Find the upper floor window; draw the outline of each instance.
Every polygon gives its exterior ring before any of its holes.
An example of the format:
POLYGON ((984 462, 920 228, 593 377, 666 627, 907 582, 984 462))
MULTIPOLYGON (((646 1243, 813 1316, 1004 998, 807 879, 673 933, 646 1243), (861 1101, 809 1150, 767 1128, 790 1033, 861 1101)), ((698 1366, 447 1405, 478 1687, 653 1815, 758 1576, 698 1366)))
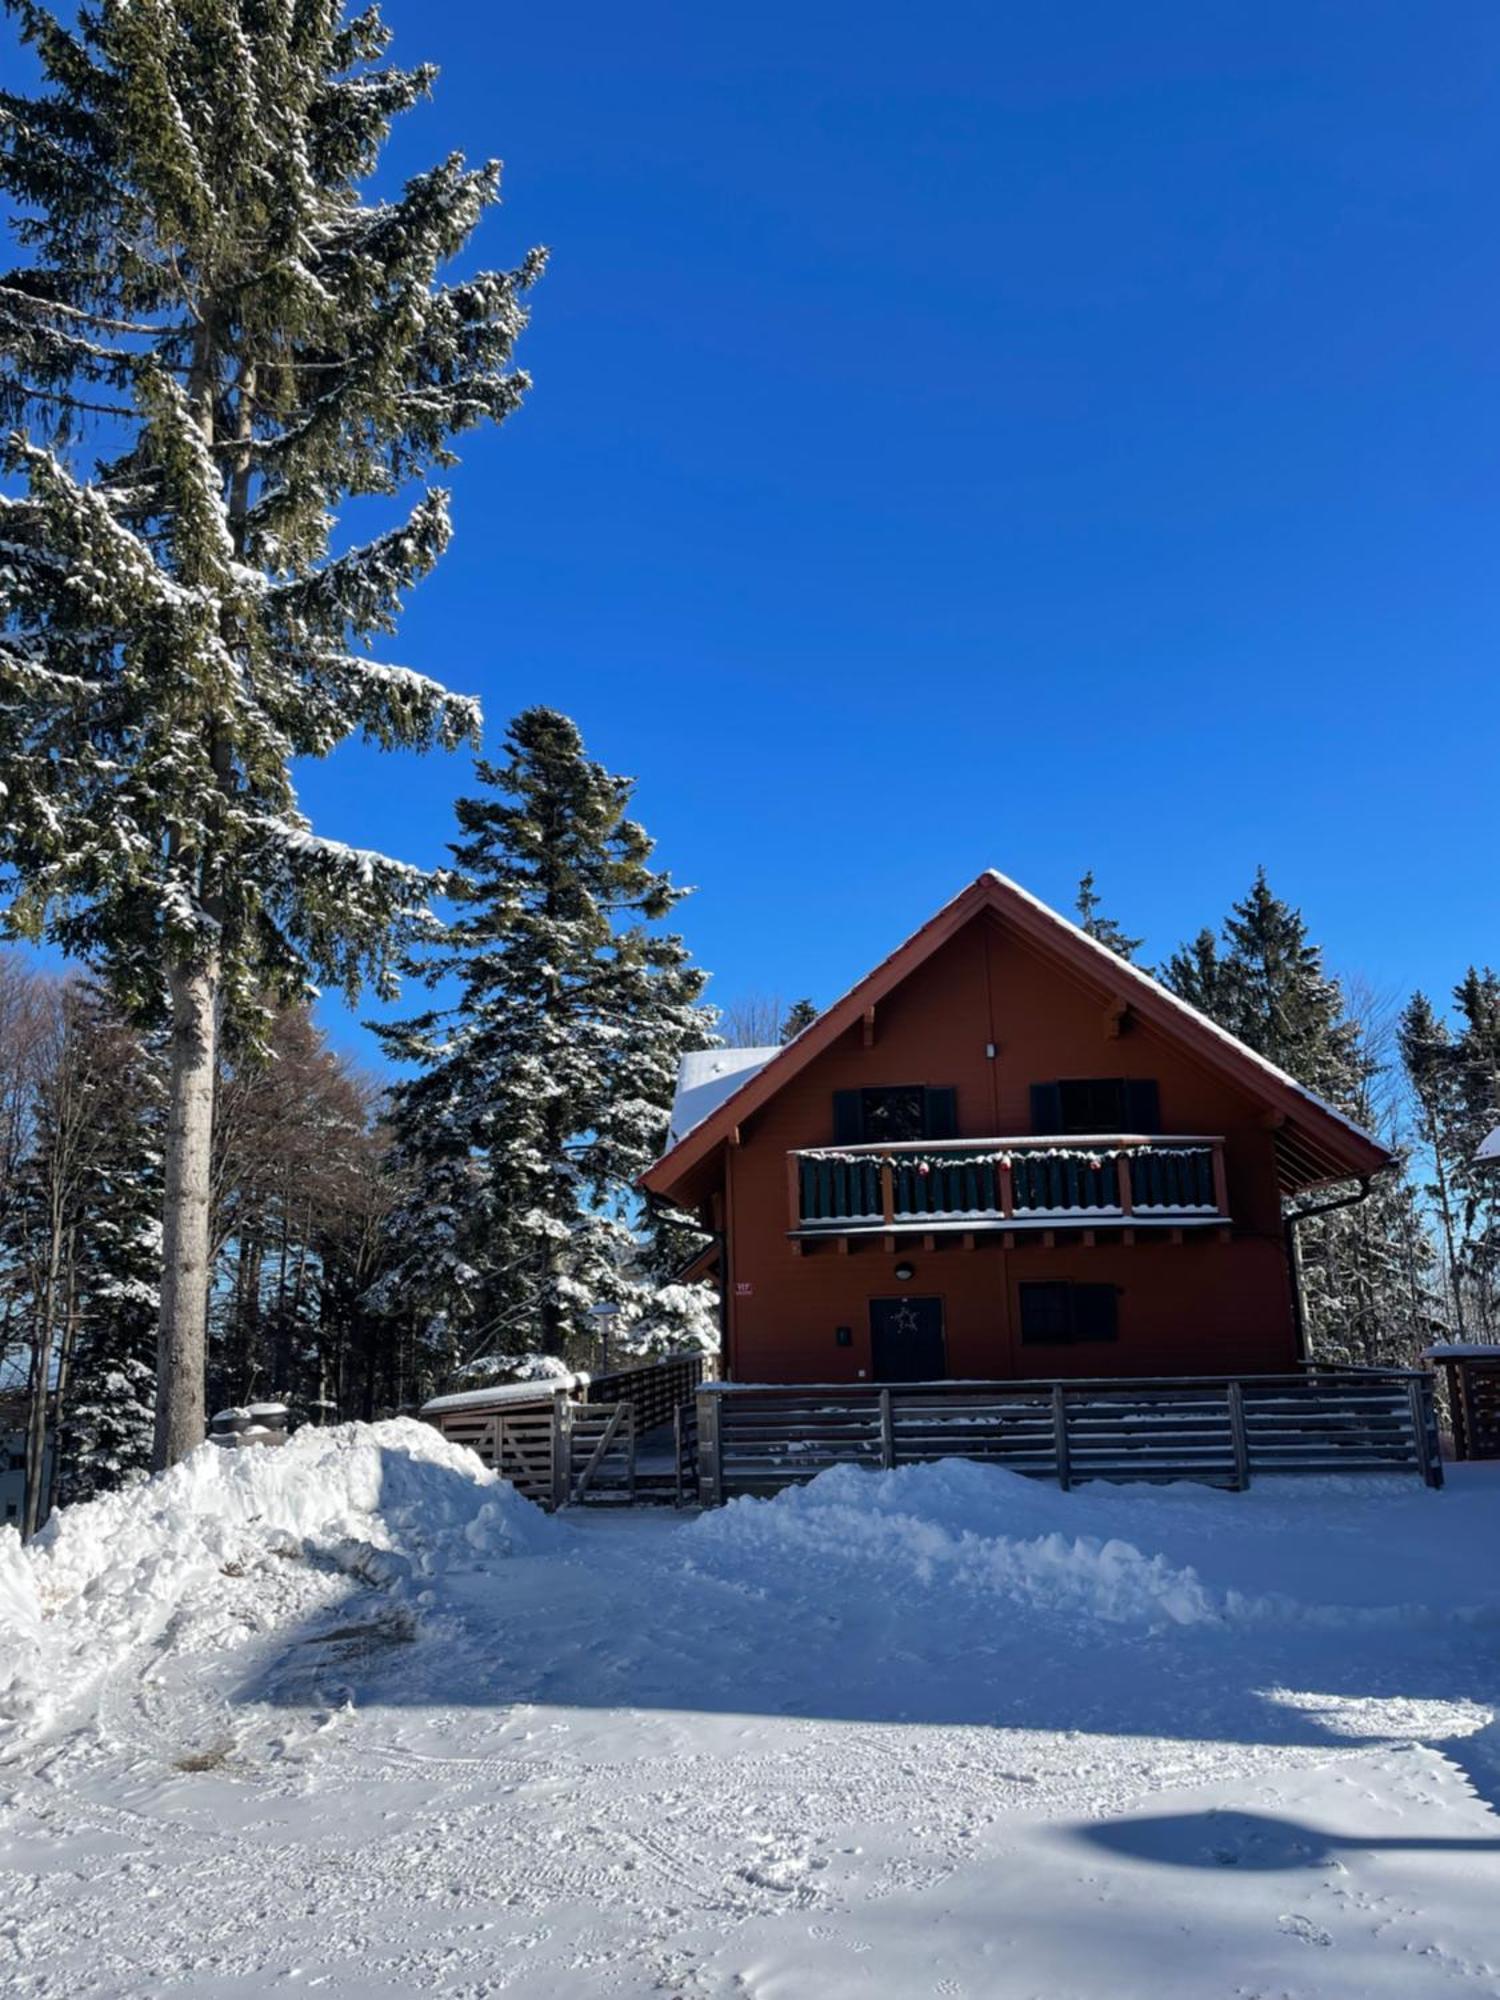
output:
POLYGON ((1032 1128, 1038 1134, 1079 1134, 1154 1133, 1160 1130, 1159 1095, 1156 1080, 1139 1078, 1076 1078, 1031 1085, 1032 1128))
POLYGON ((957 1137, 956 1089, 921 1085, 895 1085, 834 1092, 835 1143, 844 1145, 867 1144, 895 1144, 957 1137))

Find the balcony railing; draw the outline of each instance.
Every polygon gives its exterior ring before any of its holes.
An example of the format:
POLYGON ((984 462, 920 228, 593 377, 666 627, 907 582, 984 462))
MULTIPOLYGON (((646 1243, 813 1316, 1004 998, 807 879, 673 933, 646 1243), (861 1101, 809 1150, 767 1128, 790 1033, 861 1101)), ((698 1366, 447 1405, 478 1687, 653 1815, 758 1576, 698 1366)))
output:
POLYGON ((1198 1136, 1083 1135, 1064 1139, 1031 1136, 807 1149, 789 1154, 792 1226, 798 1234, 903 1229, 1127 1225, 1228 1222, 1222 1138, 1198 1136))

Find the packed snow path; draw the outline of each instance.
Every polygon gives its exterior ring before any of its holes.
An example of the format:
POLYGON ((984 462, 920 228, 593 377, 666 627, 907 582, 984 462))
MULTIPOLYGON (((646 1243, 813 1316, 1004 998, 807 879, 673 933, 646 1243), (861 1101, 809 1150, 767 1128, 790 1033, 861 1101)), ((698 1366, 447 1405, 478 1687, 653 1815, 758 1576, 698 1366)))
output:
POLYGON ((338 1994, 758 1996, 758 2000, 971 1994, 1013 2000, 1261 2000, 1500 1993, 1500 1750, 1500 1478, 1466 1467, 1440 1495, 1399 1482, 1268 1484, 1238 1497, 1194 1488, 1057 1490, 957 1462, 886 1475, 834 1472, 802 1491, 691 1520, 651 1511, 546 1520, 428 1430, 392 1425, 305 1434, 275 1453, 202 1454, 154 1486, 73 1512, 32 1556, 0 1540, 0 1991, 9 1996, 338 1994))

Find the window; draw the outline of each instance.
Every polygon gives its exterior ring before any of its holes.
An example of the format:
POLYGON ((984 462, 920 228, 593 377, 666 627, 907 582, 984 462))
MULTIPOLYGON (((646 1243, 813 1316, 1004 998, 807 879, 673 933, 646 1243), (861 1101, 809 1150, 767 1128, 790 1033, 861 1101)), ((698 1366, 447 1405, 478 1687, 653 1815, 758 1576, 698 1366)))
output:
POLYGON ((918 1085, 898 1085, 834 1092, 835 1144, 897 1144, 928 1139, 943 1139, 957 1137, 956 1089, 918 1085))
POLYGON ((1118 1339, 1118 1288, 1112 1285, 1053 1282, 1022 1282, 1019 1286, 1021 1337, 1024 1344, 1109 1342, 1118 1339))
POLYGON ((1154 1133, 1160 1129, 1158 1086, 1153 1079, 1125 1078, 1083 1078, 1031 1085, 1032 1126, 1035 1133, 1110 1135, 1123 1132, 1154 1133))

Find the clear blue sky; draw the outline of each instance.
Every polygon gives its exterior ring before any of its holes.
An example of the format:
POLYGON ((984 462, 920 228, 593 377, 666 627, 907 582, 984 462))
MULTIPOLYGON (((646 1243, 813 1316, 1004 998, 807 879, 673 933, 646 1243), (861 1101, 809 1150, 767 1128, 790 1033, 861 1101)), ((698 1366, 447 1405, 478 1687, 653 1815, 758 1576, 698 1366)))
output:
MULTIPOLYGON (((436 101, 405 121, 391 157, 403 174, 452 146, 506 160, 507 205, 483 230, 485 262, 553 246, 522 355, 536 386, 522 415, 469 445, 455 484, 456 540, 387 654, 483 696, 494 740, 517 708, 544 700, 575 715, 595 756, 639 777, 638 808, 674 873, 700 886, 681 922, 724 999, 751 989, 830 999, 979 869, 993 864, 1065 908, 1085 867, 1153 957, 1223 912, 1263 861, 1277 890, 1302 905, 1335 966, 1388 987, 1445 989, 1469 960, 1499 957, 1496 773, 1500 634, 1500 22, 1491 0, 1096 4, 577 4, 522 7, 390 0, 399 57, 442 64, 436 101)), ((352 752, 305 776, 304 798, 324 832, 437 859, 468 763, 352 752)), ((340 1041, 360 1042, 352 1016, 327 1010, 340 1041)))

